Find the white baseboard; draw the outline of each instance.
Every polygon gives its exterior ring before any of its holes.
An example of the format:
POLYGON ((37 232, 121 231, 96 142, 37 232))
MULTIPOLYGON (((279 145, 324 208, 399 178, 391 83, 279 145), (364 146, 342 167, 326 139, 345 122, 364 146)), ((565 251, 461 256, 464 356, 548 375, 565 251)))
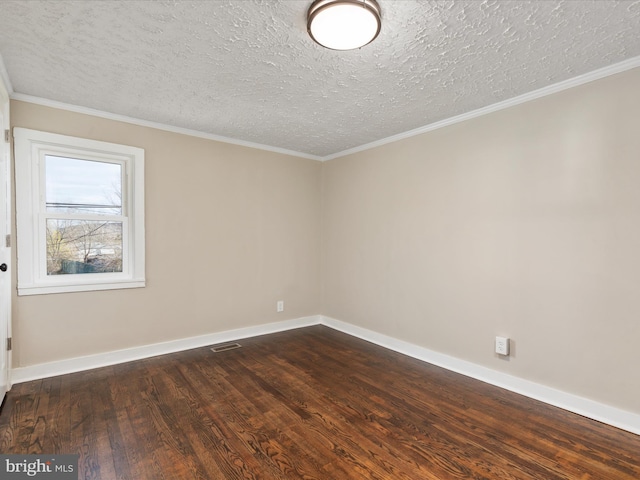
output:
POLYGON ((310 316, 296 319, 231 330, 159 343, 85 356, 22 367, 11 369, 11 382, 14 384, 102 367, 201 347, 209 345, 232 341, 314 325, 320 322, 319 316, 310 316))
POLYGON ((640 436, 640 415, 613 407, 585 398, 494 370, 385 335, 322 315, 315 315, 291 320, 238 329, 98 354, 68 359, 24 367, 14 368, 11 373, 11 379, 13 384, 92 369, 230 341, 320 324, 383 347, 505 389, 633 433, 640 436))
POLYGON ((360 327, 325 316, 321 316, 320 323, 334 329, 389 349, 429 363, 537 400, 627 431, 640 435, 640 415, 533 382, 437 352, 360 327))

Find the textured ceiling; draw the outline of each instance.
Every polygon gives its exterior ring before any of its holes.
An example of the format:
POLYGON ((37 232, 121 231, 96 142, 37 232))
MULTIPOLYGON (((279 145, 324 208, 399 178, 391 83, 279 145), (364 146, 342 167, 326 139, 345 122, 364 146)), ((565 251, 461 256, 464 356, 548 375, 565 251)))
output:
POLYGON ((379 0, 383 16, 383 31, 373 43, 359 50, 344 52, 329 51, 313 43, 307 35, 305 15, 310 1, 0 1, 0 51, 14 92, 316 156, 327 156, 499 102, 640 55, 640 1, 441 1, 379 0))

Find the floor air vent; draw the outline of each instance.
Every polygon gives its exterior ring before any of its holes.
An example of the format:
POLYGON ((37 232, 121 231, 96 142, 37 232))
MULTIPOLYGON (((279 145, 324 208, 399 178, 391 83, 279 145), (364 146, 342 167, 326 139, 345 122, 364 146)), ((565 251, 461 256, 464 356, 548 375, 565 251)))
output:
POLYGON ((235 343, 230 343, 226 344, 218 345, 211 347, 211 349, 214 353, 218 353, 222 352, 239 348, 241 348, 241 344, 233 342, 235 343))

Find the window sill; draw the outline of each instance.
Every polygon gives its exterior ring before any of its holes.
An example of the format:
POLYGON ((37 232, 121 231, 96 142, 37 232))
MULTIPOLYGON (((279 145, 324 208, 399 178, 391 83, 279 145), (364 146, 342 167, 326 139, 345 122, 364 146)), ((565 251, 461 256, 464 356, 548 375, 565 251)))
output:
POLYGON ((109 290, 136 288, 142 288, 146 286, 146 282, 143 278, 142 280, 131 280, 115 282, 95 283, 96 284, 86 283, 77 283, 65 284, 24 286, 18 288, 18 295, 22 296, 46 294, 69 293, 76 292, 109 290))

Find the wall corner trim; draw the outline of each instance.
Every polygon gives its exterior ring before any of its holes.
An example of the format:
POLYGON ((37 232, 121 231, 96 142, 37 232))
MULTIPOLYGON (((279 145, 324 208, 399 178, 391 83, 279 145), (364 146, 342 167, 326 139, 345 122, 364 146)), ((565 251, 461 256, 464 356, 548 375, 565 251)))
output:
POLYGON ((187 350, 225 342, 240 340, 246 338, 315 325, 321 321, 318 315, 265 324, 191 337, 96 354, 60 360, 22 367, 13 368, 11 372, 11 382, 14 384, 103 367, 187 350))
POLYGON ((400 340, 348 323, 321 315, 320 323, 326 326, 383 347, 449 370, 522 395, 542 402, 621 429, 640 435, 640 414, 633 413, 550 387, 504 373, 400 340))
POLYGON ((364 328, 323 315, 314 315, 290 320, 242 328, 137 347, 56 361, 11 369, 11 380, 13 384, 108 366, 230 341, 305 327, 319 324, 411 357, 542 402, 627 431, 640 435, 640 415, 504 373, 441 353, 364 328))
POLYGON ((0 80, 4 85, 7 92, 10 98, 14 93, 13 87, 7 70, 2 56, 0 53, 0 80))

